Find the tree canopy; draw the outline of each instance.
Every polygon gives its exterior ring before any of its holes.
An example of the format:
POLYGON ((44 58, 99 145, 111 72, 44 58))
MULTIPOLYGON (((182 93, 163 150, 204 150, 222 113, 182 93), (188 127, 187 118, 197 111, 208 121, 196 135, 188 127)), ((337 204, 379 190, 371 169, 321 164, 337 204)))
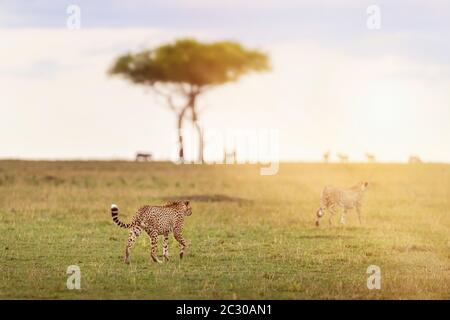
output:
POLYGON ((120 74, 135 83, 151 85, 158 83, 188 84, 196 87, 214 86, 237 80, 243 75, 251 71, 265 71, 269 69, 269 64, 267 55, 256 50, 245 49, 238 43, 227 41, 223 41, 211 43, 202 43, 192 39, 182 39, 172 43, 166 44, 151 50, 146 50, 136 53, 128 53, 118 58, 109 71, 113 75, 120 74))

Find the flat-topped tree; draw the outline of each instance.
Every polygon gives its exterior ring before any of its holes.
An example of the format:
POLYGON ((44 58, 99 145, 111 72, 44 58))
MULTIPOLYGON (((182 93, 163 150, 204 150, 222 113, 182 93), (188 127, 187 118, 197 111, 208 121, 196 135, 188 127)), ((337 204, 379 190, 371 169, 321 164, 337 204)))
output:
POLYGON ((236 42, 224 41, 209 43, 202 43, 192 39, 183 39, 167 44, 155 48, 136 53, 128 53, 118 58, 108 72, 112 75, 121 75, 134 83, 145 85, 152 89, 155 93, 164 97, 168 107, 177 115, 178 142, 179 146, 179 161, 184 162, 182 127, 184 118, 188 115, 197 130, 199 139, 199 161, 203 163, 203 140, 202 131, 198 121, 197 99, 199 95, 216 86, 229 82, 237 81, 241 76, 252 71, 260 72, 269 70, 269 64, 267 55, 256 50, 246 49, 236 42))

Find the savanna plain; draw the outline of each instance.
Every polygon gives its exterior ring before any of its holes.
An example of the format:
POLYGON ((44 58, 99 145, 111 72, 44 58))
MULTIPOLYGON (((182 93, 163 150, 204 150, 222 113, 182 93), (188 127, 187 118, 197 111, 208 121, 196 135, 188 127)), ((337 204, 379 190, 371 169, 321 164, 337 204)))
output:
MULTIPOLYGON (((435 299, 450 299, 450 164, 338 164, 281 163, 278 174, 271 176, 260 176, 260 165, 178 165, 167 162, 140 163, 121 161, 6 161, 0 161, 0 299, 435 299), (111 220, 110 207, 113 202, 120 207, 120 220, 128 222, 137 208, 145 204, 159 205, 173 199, 190 199, 194 213, 185 220, 184 236, 188 242, 187 254, 181 262, 178 257, 179 246, 171 235, 169 246, 171 261, 161 264, 150 262, 150 244, 147 236, 141 236, 132 251, 130 266, 122 262, 128 231, 117 227, 111 220), (321 227, 314 226, 315 212, 319 206, 321 189, 326 185, 351 186, 366 179, 370 186, 364 197, 361 226, 355 212, 349 212, 346 226, 339 225, 339 217, 334 217, 334 225, 329 225, 327 216, 323 217, 321 227), (79 265, 81 272, 81 290, 71 290, 66 288, 67 268, 71 265, 79 265), (381 290, 368 290, 367 285, 367 267, 375 264, 381 268, 381 290)), ((158 254, 162 254, 160 240, 158 254)))

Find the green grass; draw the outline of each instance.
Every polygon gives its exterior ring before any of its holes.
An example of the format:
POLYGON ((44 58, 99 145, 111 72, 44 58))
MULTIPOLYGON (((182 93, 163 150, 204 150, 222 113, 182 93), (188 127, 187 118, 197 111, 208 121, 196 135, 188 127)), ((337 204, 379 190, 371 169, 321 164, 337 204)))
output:
POLYGON ((279 174, 272 176, 260 176, 257 165, 214 166, 178 165, 166 163, 96 162, 40 162, 0 161, 0 298, 92 299, 299 299, 320 298, 379 299, 450 298, 450 165, 342 164, 281 164, 279 174), (110 216, 110 203, 119 204, 121 220, 128 221, 135 209, 144 204, 159 204, 171 197, 192 198, 193 214, 186 220, 184 233, 189 245, 187 255, 181 263, 178 258, 178 246, 171 236, 170 244, 171 262, 160 265, 149 262, 149 238, 141 236, 132 252, 130 265, 125 265, 122 259, 128 231, 114 225, 110 216), (321 189, 326 184, 346 186, 362 180, 369 180, 371 186, 364 199, 363 224, 359 225, 355 212, 350 212, 346 226, 328 226, 326 216, 320 229, 314 226, 314 213, 318 206, 321 189), (81 290, 67 290, 66 285, 66 270, 69 265, 78 265, 82 269, 81 290), (381 290, 368 290, 366 268, 373 264, 380 266, 382 274, 381 290))

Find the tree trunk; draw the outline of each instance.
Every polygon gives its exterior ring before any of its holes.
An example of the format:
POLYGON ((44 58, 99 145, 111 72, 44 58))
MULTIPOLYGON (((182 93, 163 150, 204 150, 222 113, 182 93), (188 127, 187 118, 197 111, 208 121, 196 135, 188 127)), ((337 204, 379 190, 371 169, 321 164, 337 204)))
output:
POLYGON ((189 106, 191 110, 191 115, 192 119, 191 119, 196 130, 198 135, 198 162, 201 164, 205 163, 204 162, 204 142, 203 131, 198 121, 197 113, 195 107, 196 109, 196 100, 197 94, 191 94, 191 96, 189 102, 189 106))
POLYGON ((180 113, 180 115, 178 115, 177 129, 178 133, 178 149, 179 162, 182 163, 184 162, 184 148, 183 144, 182 125, 182 120, 183 118, 180 113))
POLYGON ((181 110, 181 112, 176 116, 178 117, 177 122, 178 141, 178 145, 179 151, 178 150, 179 161, 180 163, 184 163, 184 146, 182 129, 182 125, 185 113, 186 112, 188 107, 186 107, 181 110))

